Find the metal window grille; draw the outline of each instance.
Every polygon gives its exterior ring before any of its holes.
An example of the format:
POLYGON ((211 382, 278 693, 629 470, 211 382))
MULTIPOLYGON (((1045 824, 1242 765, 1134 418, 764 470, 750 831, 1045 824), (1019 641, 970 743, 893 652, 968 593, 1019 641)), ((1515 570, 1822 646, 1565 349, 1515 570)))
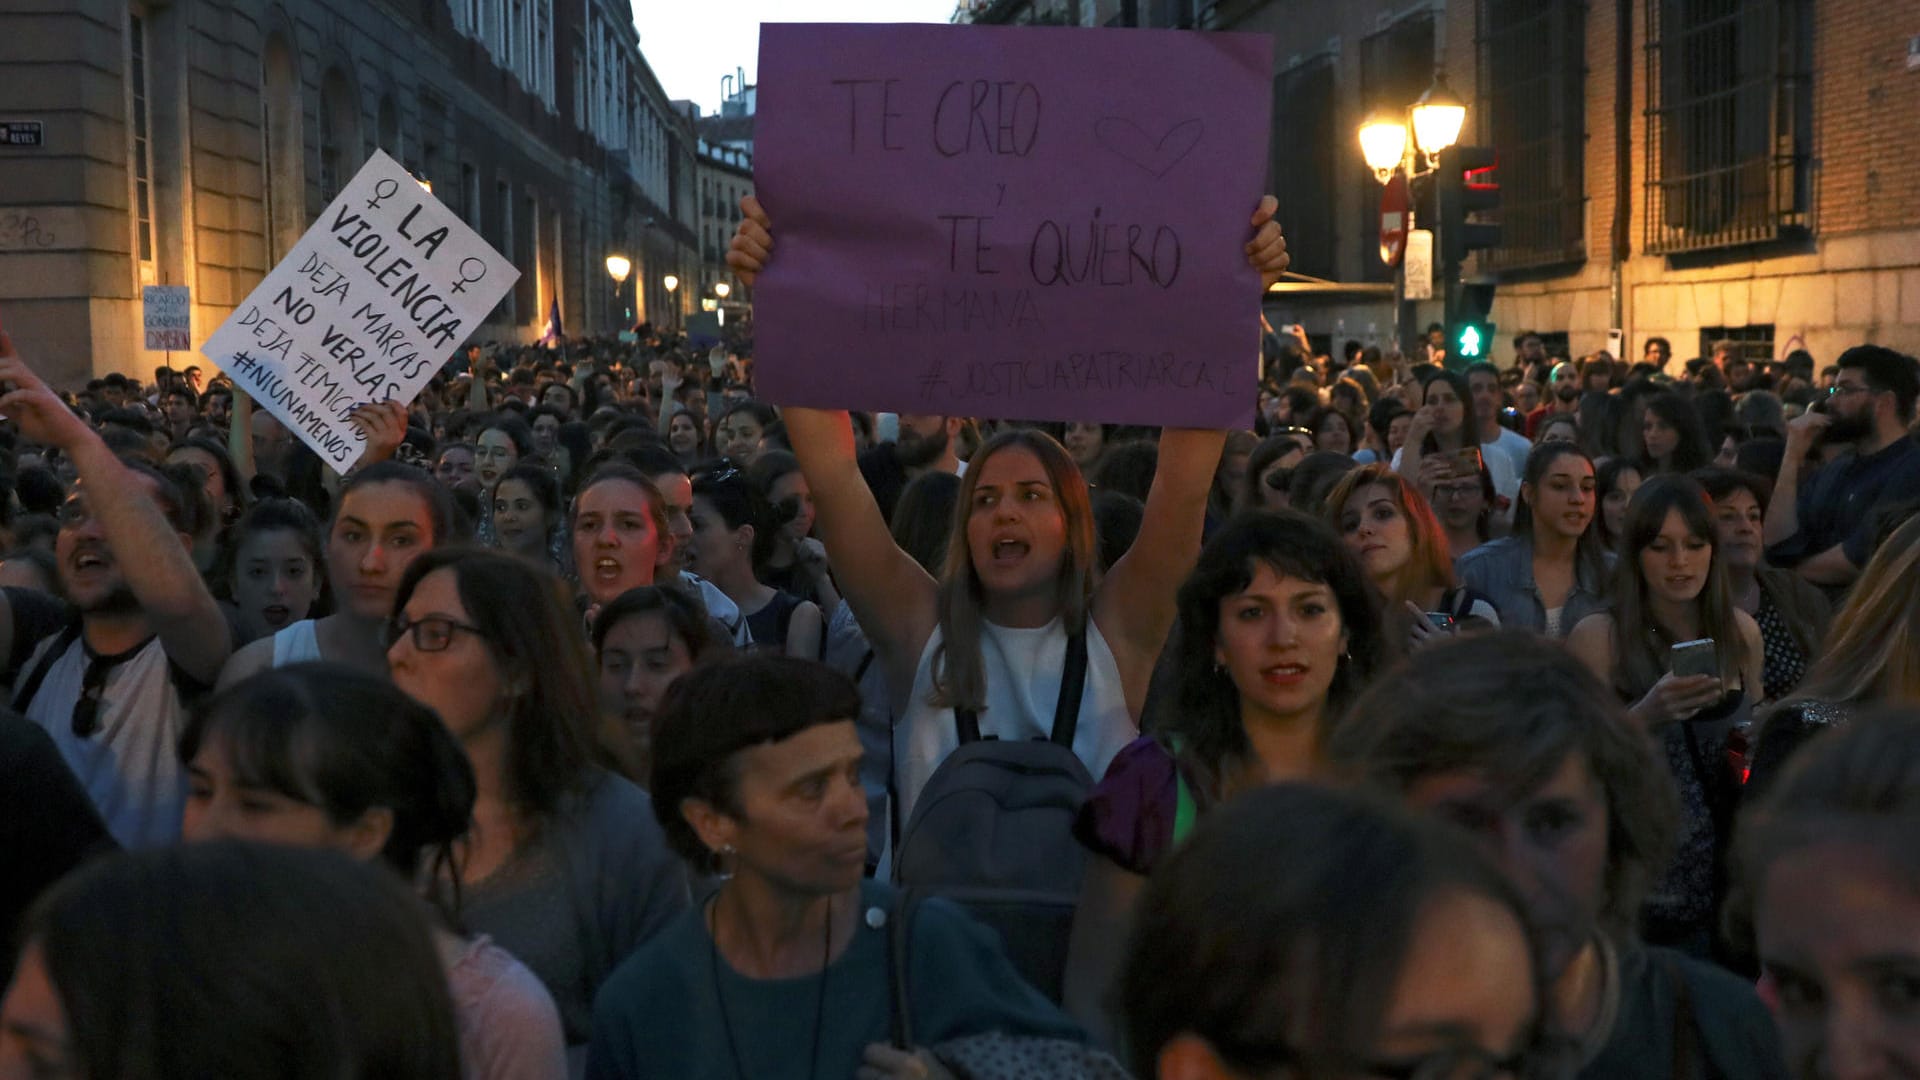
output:
POLYGON ((1810 144, 1811 101, 1809 69, 1810 0, 1647 0, 1647 145, 1645 244, 1648 252, 1669 254, 1773 241, 1812 231, 1810 144))
POLYGON ((1325 55, 1309 60, 1275 77, 1269 189, 1280 203, 1276 216, 1286 230, 1292 270, 1325 278, 1338 277, 1336 225, 1325 210, 1336 202, 1336 162, 1342 160, 1339 146, 1336 69, 1333 56, 1325 55))
POLYGON ((1770 324, 1733 327, 1702 327, 1699 332, 1700 338, 1699 357, 1711 357, 1713 345, 1721 341, 1729 341, 1738 346, 1741 356, 1748 361, 1759 363, 1771 361, 1774 357, 1774 326, 1770 324))
MULTIPOLYGON (((1422 10, 1360 40, 1361 116, 1376 110, 1401 117, 1434 81, 1435 24, 1432 10, 1422 10)), ((1365 194, 1355 226, 1355 245, 1359 250, 1360 281, 1391 282, 1393 273, 1379 259, 1378 184, 1372 172, 1356 154, 1341 154, 1339 159, 1352 162, 1354 182, 1365 194)))
POLYGON ((134 207, 138 261, 151 262, 154 258, 153 213, 150 115, 148 75, 148 36, 144 18, 137 14, 128 14, 132 136, 131 154, 134 178, 134 207))
POLYGON ((1501 185, 1501 245, 1481 255, 1482 265, 1493 270, 1546 267, 1584 260, 1585 39, 1586 5, 1580 0, 1480 0, 1478 11, 1479 88, 1483 136, 1497 151, 1496 181, 1501 185))

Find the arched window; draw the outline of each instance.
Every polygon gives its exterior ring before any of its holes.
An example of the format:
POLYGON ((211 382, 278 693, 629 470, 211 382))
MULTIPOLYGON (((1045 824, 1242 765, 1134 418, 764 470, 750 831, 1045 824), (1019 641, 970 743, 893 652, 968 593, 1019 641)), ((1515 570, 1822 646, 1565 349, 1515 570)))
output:
POLYGON ((320 185, 322 202, 331 202, 358 169, 362 161, 359 108, 351 83, 339 67, 329 68, 322 81, 319 118, 320 132, 320 185))
POLYGON ((276 32, 268 37, 263 49, 261 82, 263 190, 265 194, 266 234, 269 265, 276 263, 292 249, 307 225, 303 180, 300 81, 296 55, 284 36, 276 32))

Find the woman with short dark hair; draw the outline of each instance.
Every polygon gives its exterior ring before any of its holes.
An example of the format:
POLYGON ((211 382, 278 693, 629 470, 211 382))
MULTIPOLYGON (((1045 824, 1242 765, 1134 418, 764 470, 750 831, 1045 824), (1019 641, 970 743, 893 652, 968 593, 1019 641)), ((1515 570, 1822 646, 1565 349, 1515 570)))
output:
POLYGON ((684 914, 621 966, 598 999, 590 1077, 668 1076, 696 1080, 763 1076, 933 1075, 929 1046, 985 1032, 1078 1039, 1071 1023, 1015 974, 992 934, 944 899, 926 898, 904 912, 892 888, 865 878, 867 802, 860 783, 859 695, 847 677, 810 661, 761 654, 698 668, 673 687, 654 737, 652 808, 674 849, 696 869, 721 874, 719 889, 705 905, 684 914), (888 1046, 893 996, 889 992, 891 922, 906 917, 905 994, 916 1044, 910 1051, 888 1046))
POLYGON ((526 967, 485 937, 461 938, 458 892, 449 878, 458 844, 468 831, 475 794, 474 774, 462 750, 432 712, 381 679, 338 664, 300 664, 257 674, 199 704, 180 744, 179 755, 190 779, 182 832, 188 842, 232 839, 343 851, 364 862, 381 862, 407 883, 423 880, 441 918, 433 936, 451 985, 466 1080, 562 1080, 567 1073, 559 1016, 548 992, 526 967))
POLYGON ((1672 847, 1678 806, 1658 753, 1597 678, 1559 646, 1530 635, 1506 633, 1454 639, 1423 651, 1374 682, 1330 741, 1335 765, 1463 829, 1490 849, 1526 901, 1528 918, 1541 931, 1548 1020, 1574 1043, 1574 1062, 1582 1080, 1638 1076, 1780 1077, 1779 1050, 1770 1019, 1748 984, 1713 966, 1642 942, 1636 931, 1643 899, 1662 871, 1672 847))
POLYGON ((1912 974, 1920 965, 1920 867, 1913 838, 1920 833, 1920 716, 1908 708, 1871 712, 1858 723, 1812 741, 1759 803, 1742 815, 1736 847, 1734 923, 1754 931, 1763 971, 1762 987, 1773 996, 1788 1063, 1796 1080, 1920 1075, 1920 1030, 1913 1021, 1912 974))
POLYGON ((0 1074, 13 1075, 199 1080, 209 1077, 274 1077, 283 1080, 457 1080, 463 1075, 448 988, 421 903, 390 875, 333 852, 223 842, 148 850, 109 858, 81 869, 44 897, 27 920, 19 964, 0 1011, 0 1074))
POLYGON ((1426 1078, 1526 1076, 1546 1060, 1539 972, 1521 903, 1493 866, 1453 835, 1373 796, 1304 784, 1284 784, 1242 795, 1209 817, 1147 886, 1133 928, 1119 987, 1126 1041, 1136 1076, 1172 1078, 1288 1077, 1310 1080, 1367 1076, 1426 1078))

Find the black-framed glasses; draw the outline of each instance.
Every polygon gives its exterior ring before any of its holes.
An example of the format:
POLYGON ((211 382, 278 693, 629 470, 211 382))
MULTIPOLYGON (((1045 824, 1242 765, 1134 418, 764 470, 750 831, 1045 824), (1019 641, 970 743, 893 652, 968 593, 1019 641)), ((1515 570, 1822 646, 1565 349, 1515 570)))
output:
POLYGON ((1830 398, 1851 395, 1857 393, 1866 393, 1874 391, 1871 386, 1850 386, 1842 384, 1836 384, 1828 389, 1826 397, 1830 398))
POLYGON ((448 648, 457 632, 471 633, 484 639, 487 635, 481 628, 439 615, 429 615, 413 621, 403 614, 390 619, 386 628, 386 644, 389 649, 404 636, 410 635, 414 649, 423 652, 439 652, 448 648))
POLYGON ((114 658, 93 655, 89 653, 86 666, 83 672, 79 696, 74 705, 70 720, 72 734, 77 738, 90 738, 99 731, 104 689, 106 678, 114 665, 114 658))

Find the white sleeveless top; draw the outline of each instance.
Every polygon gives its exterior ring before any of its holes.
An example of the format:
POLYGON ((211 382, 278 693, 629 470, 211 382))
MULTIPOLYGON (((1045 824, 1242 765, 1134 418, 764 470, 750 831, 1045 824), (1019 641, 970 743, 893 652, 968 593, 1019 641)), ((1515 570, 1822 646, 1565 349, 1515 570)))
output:
POLYGON ((275 633, 273 640, 272 668, 278 668, 299 663, 323 660, 317 639, 316 620, 306 619, 290 625, 275 633))
MULTIPOLYGON (((984 622, 981 646, 988 706, 978 713, 981 733, 1013 741, 1049 737, 1058 700, 1069 638, 1059 618, 1040 628, 1012 628, 984 622)), ((930 705, 934 656, 942 640, 942 631, 936 626, 919 660, 905 714, 894 735, 900 799, 899 820, 908 821, 918 795, 939 764, 959 745, 954 711, 930 705)), ((1089 618, 1087 638, 1088 665, 1073 749, 1097 783, 1118 751, 1139 736, 1138 725, 1129 713, 1117 660, 1096 625, 1089 618)))

